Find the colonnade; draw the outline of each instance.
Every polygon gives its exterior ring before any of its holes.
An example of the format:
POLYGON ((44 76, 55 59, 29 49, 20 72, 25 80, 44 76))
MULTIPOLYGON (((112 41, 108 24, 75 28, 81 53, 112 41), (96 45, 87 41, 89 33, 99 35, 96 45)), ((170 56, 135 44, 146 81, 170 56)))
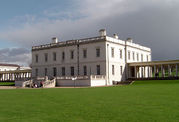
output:
POLYGON ((178 62, 177 64, 158 64, 142 65, 130 66, 129 69, 129 78, 146 78, 161 77, 177 77, 179 76, 178 71, 178 64, 179 66, 178 62))
POLYGON ((21 70, 23 71, 19 70, 17 71, 1 71, 0 74, 0 81, 14 81, 18 79, 24 79, 31 78, 31 73, 32 75, 31 70, 21 70))

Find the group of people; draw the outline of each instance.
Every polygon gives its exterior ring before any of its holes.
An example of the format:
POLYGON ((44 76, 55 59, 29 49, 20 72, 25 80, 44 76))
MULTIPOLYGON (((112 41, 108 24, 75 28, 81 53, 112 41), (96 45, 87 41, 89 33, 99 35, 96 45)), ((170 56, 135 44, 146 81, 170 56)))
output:
POLYGON ((43 82, 42 80, 38 86, 38 83, 33 83, 31 87, 34 88, 38 88, 43 87, 43 82))

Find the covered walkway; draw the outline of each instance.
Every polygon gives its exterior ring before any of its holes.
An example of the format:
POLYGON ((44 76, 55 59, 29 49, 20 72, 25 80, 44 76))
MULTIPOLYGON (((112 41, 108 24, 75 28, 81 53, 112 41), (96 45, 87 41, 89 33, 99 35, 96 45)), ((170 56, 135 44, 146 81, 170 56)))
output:
POLYGON ((128 63, 128 79, 156 79, 154 78, 162 79, 173 78, 177 78, 175 79, 179 78, 178 70, 179 64, 179 60, 170 60, 166 61, 158 61, 144 62, 140 62, 128 63))

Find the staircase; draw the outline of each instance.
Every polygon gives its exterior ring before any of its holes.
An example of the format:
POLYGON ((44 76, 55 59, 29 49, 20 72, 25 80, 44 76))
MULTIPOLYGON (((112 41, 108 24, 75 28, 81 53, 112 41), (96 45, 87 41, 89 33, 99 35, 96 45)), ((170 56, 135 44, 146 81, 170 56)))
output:
POLYGON ((54 80, 49 80, 47 79, 44 83, 43 81, 43 86, 41 87, 46 88, 54 88, 56 85, 56 78, 52 79, 54 80))
POLYGON ((31 80, 27 80, 29 81, 26 81, 22 83, 22 87, 25 87, 23 88, 28 87, 32 87, 33 85, 33 81, 31 80))

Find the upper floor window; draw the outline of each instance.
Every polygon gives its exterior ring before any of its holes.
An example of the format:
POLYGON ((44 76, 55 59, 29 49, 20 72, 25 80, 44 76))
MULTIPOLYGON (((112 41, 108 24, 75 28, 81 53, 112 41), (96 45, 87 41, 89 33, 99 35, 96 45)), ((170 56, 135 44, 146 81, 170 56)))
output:
POLYGON ((112 75, 115 75, 115 68, 113 64, 112 67, 112 75))
POLYGON ((65 67, 62 67, 62 76, 65 76, 65 67))
POLYGON ((96 48, 96 57, 100 57, 100 48, 96 48))
POLYGON ((96 67, 97 75, 98 75, 102 74, 100 72, 100 65, 97 65, 96 67))
POLYGON ((135 61, 135 52, 133 52, 133 61, 135 61))
POLYGON ((45 55, 45 62, 49 61, 48 60, 48 54, 47 53, 43 54, 45 55))
POLYGON ((71 76, 74 76, 74 67, 70 67, 71 71, 71 76))
POLYGON ((122 59, 122 49, 119 50, 120 54, 120 59, 122 59))
POLYGON ((83 66, 83 71, 84 75, 87 75, 87 66, 83 66))
POLYGON ((62 52, 62 60, 66 59, 65 58, 65 52, 62 52))
POLYGON ((56 52, 53 52, 53 61, 56 61, 56 52))
POLYGON ((141 61, 143 61, 143 54, 141 54, 141 61))
POLYGON ((36 63, 38 63, 38 53, 37 55, 36 53, 35 58, 36 63))
POLYGON ((139 61, 139 54, 137 52, 137 61, 139 61))
POLYGON ((71 59, 74 59, 74 51, 71 51, 71 59))
POLYGON ((114 48, 112 46, 111 51, 111 57, 114 57, 114 48))
POLYGON ((83 58, 87 58, 87 50, 85 48, 83 51, 83 58))
POLYGON ((128 51, 128 60, 130 60, 130 51, 128 51))
POLYGON ((149 61, 149 56, 147 54, 146 57, 147 61, 149 61))

